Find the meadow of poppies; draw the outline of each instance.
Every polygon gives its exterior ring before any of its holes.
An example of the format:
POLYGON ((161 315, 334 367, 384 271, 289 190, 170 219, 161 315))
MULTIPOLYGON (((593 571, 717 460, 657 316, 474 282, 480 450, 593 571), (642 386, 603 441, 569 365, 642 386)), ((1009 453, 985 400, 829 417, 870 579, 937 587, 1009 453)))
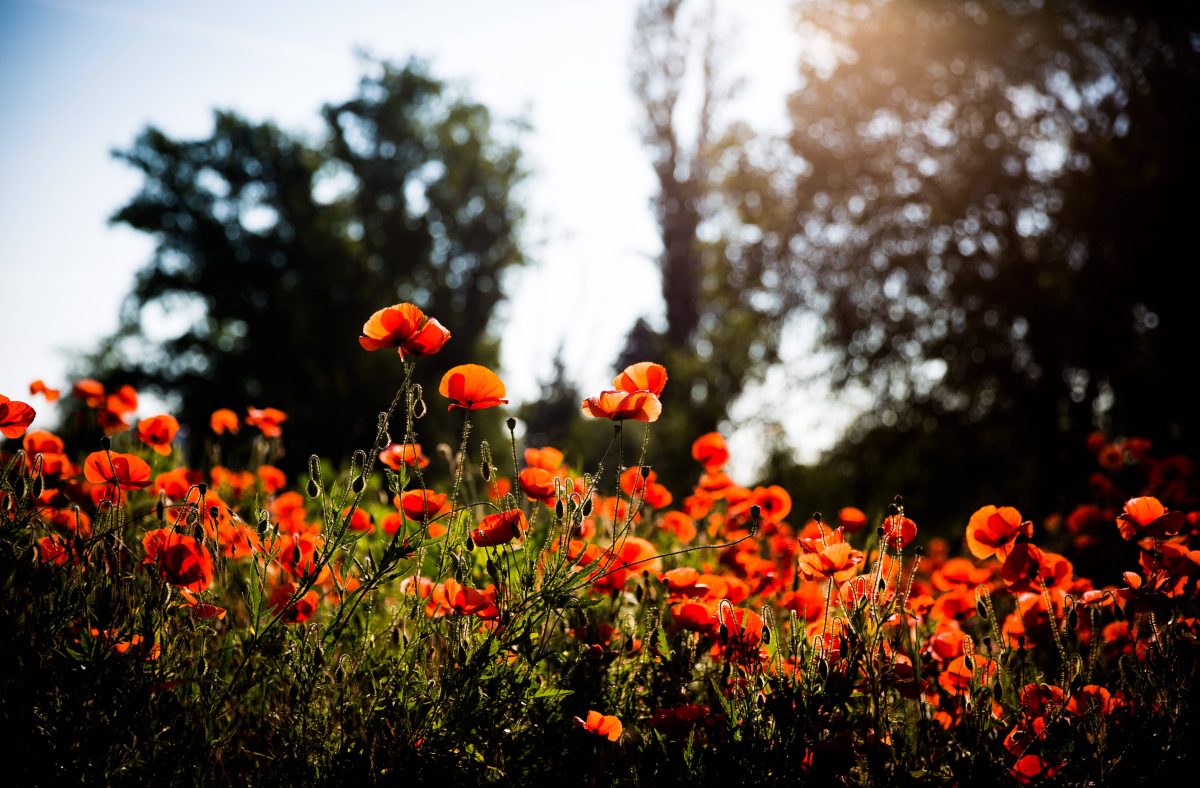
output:
POLYGON ((451 332, 414 305, 399 303, 367 318, 357 352, 395 353, 395 397, 381 399, 377 432, 349 457, 311 457, 307 473, 290 476, 277 467, 288 415, 263 403, 230 403, 187 433, 206 461, 187 463, 174 416, 140 413, 137 391, 78 380, 58 391, 40 381, 0 399, 3 458, 0 494, 0 671, 8 773, 15 783, 527 783, 556 778, 574 784, 1158 784, 1189 767, 1196 750, 1200 501, 1190 458, 1157 456, 1147 440, 1093 435, 1092 499, 1066 512, 1021 512, 1021 501, 980 501, 951 538, 930 537, 899 495, 885 511, 811 512, 779 486, 729 476, 729 449, 720 433, 697 435, 690 447, 656 445, 663 387, 678 384, 653 359, 630 366, 579 406, 612 441, 600 457, 567 457, 553 446, 524 446, 515 438, 490 444, 471 433, 473 411, 506 406, 505 384, 493 371, 473 363, 446 369, 437 393, 412 383, 415 365, 436 365, 451 332), (83 403, 95 445, 67 445, 38 419, 39 406, 62 395, 83 403), (423 447, 420 426, 429 419, 451 419, 462 434, 458 447, 423 447), (691 490, 669 490, 653 469, 666 463, 692 462, 697 482, 691 490))

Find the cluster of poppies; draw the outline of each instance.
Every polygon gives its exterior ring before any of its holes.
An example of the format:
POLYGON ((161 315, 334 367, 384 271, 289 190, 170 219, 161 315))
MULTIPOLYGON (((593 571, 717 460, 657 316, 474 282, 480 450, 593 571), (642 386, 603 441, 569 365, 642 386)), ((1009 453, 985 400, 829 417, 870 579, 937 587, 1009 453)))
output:
MULTIPOLYGON (((964 522, 965 555, 953 556, 945 539, 914 544, 919 530, 898 500, 875 519, 849 505, 829 519, 816 515, 791 523, 792 497, 778 485, 741 486, 727 472, 731 451, 715 431, 698 437, 690 448, 699 473, 691 492, 678 501, 650 466, 621 468, 616 489, 605 495, 555 447, 527 447, 512 490, 499 474, 490 478, 488 508, 459 535, 466 546, 494 555, 529 539, 532 522, 562 522, 565 510, 580 514, 545 550, 566 554, 586 580, 585 592, 662 605, 664 629, 673 643, 685 638, 725 672, 730 687, 753 676, 795 676, 806 667, 771 641, 783 623, 813 645, 826 679, 859 688, 866 679, 847 659, 853 617, 868 609, 875 628, 897 635, 882 639, 873 663, 887 688, 920 705, 947 730, 961 725, 971 705, 986 702, 1004 724, 1012 774, 1023 781, 1051 776, 1061 764, 1039 746, 1046 725, 1097 715, 1125 720, 1137 714, 1136 701, 1123 689, 1080 681, 1070 686, 1035 681, 1016 689, 1017 708, 1005 708, 993 687, 1001 678, 1003 656, 1013 651, 1046 649, 1068 637, 1105 658, 1144 658, 1170 626, 1198 629, 1195 619, 1172 618, 1171 611, 1200 592, 1200 550, 1191 548, 1200 529, 1200 514, 1167 506, 1192 494, 1178 463, 1164 464, 1149 493, 1126 499, 1118 510, 1094 504, 1046 521, 1047 530, 1080 545, 1106 531, 1138 546, 1139 569, 1102 588, 1076 573, 1070 559, 1046 547, 1033 523, 1012 506, 983 506, 964 522), (907 652, 894 644, 912 636, 917 648, 907 652)), ((94 518, 115 507, 158 511, 159 522, 139 533, 145 569, 177 589, 181 606, 200 618, 223 620, 229 611, 217 582, 228 561, 261 561, 271 609, 286 623, 303 623, 360 587, 354 569, 318 559, 327 539, 324 522, 276 467, 191 469, 170 463, 181 425, 166 413, 132 422, 138 394, 128 385, 108 394, 99 382, 83 379, 70 388, 110 437, 130 430, 126 452, 106 447, 74 465, 58 435, 29 428, 37 415, 31 405, 0 396, 0 429, 8 440, 21 439, 27 473, 36 477, 40 560, 65 571, 81 562, 94 518), (245 520, 260 504, 272 527, 251 527, 245 520)), ((416 474, 406 474, 410 485, 391 498, 390 507, 348 508, 341 513, 348 529, 391 541, 419 531, 425 539, 450 539, 451 514, 470 509, 449 490, 413 485, 416 474)), ((418 596, 428 618, 474 617, 473 627, 498 626, 497 584, 466 576, 426 578, 415 569, 398 590, 418 596)), ((365 350, 395 349, 405 364, 439 352, 451 332, 410 303, 380 309, 365 324, 359 342, 365 350)), ((626 368, 613 379, 613 387, 583 401, 582 412, 591 418, 652 422, 660 417, 667 370, 645 361, 626 368)), ((446 370, 438 390, 452 409, 477 410, 507 403, 504 383, 488 368, 468 363, 446 370)), ((644 645, 622 616, 570 632, 600 658, 640 657, 644 645)), ((241 418, 231 408, 213 412, 209 426, 214 436, 231 435, 245 425, 274 440, 288 417, 278 409, 249 407, 241 418)), ((646 710, 648 724, 668 736, 685 736, 716 718, 707 705, 690 703, 646 710)), ((1103 470, 1150 461, 1148 443, 1100 441, 1093 449, 1103 470)), ((379 450, 378 462, 397 470, 429 467, 431 461, 416 442, 400 442, 379 450)), ((575 721, 583 731, 616 742, 624 728, 618 718, 593 710, 575 721)), ((158 656, 158 645, 125 641, 112 646, 158 656)), ((60 393, 36 380, 30 394, 54 401, 60 393)), ((1112 498, 1116 487, 1092 485, 1112 498)))

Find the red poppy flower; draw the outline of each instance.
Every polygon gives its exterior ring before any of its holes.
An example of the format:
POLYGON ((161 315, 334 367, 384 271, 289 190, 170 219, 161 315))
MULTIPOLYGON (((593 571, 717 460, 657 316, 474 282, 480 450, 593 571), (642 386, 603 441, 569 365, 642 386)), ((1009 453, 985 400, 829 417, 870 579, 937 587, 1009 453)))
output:
POLYGON ((845 507, 838 511, 838 526, 843 529, 848 533, 856 533, 860 531, 865 527, 867 520, 866 514, 859 509, 854 507, 845 507))
POLYGON ((667 380, 667 373, 664 367, 658 364, 650 362, 641 362, 627 367, 613 379, 613 389, 630 393, 642 391, 647 391, 657 396, 661 395, 667 380))
POLYGON ((693 443, 691 449, 691 456, 703 465, 708 472, 715 473, 725 466, 729 459, 729 451, 725 439, 717 432, 711 432, 697 438, 693 443))
POLYGON ((531 467, 521 471, 518 477, 518 482, 521 489, 531 501, 541 502, 549 506, 555 505, 556 495, 554 481, 556 477, 549 471, 542 468, 531 467))
POLYGON ((956 589, 965 589, 972 590, 977 586, 987 582, 991 577, 991 573, 988 569, 977 567, 968 559, 956 557, 949 560, 938 569, 933 572, 931 578, 934 586, 940 591, 946 592, 956 589))
POLYGON ((341 517, 344 522, 348 515, 350 519, 348 526, 349 530, 361 533, 369 533, 373 531, 375 527, 370 514, 361 508, 354 508, 352 515, 350 511, 350 507, 346 507, 341 513, 341 517))
POLYGON ((454 367, 445 373, 439 387, 440 394, 453 401, 448 407, 448 411, 456 407, 472 410, 489 408, 508 403, 505 398, 505 385, 496 374, 482 365, 468 364, 454 367))
POLYGON ((986 686, 990 684, 999 668, 998 663, 993 659, 987 658, 980 654, 975 654, 969 662, 965 655, 956 657, 938 677, 939 684, 944 691, 950 695, 962 695, 969 691, 973 680, 977 681, 978 685, 986 686))
POLYGON ((293 581, 287 581, 276 588, 268 600, 268 605, 278 614, 282 613, 281 620, 287 623, 302 623, 310 619, 317 609, 319 600, 316 590, 311 590, 299 599, 288 604, 299 588, 293 581))
POLYGON ((476 546, 485 547, 506 544, 521 537, 528 526, 524 513, 518 509, 512 509, 494 514, 485 517, 478 528, 472 530, 470 534, 472 541, 476 546))
POLYGON ((379 453, 379 461, 390 468, 398 471, 405 466, 423 468, 427 467, 430 463, 428 457, 424 455, 420 444, 400 444, 392 443, 379 453))
POLYGON ((163 457, 171 454, 171 445, 179 429, 179 422, 171 415, 160 415, 140 420, 138 424, 138 438, 163 457))
POLYGON ((694 520, 683 512, 675 511, 667 511, 663 516, 659 524, 660 528, 673 534, 680 543, 689 543, 696 537, 698 532, 694 520))
POLYGON ((266 438, 279 438, 282 434, 281 424, 287 420, 287 415, 283 411, 273 408, 260 409, 248 406, 245 422, 248 426, 257 427, 266 438))
POLYGON ((1116 520, 1122 537, 1128 541, 1144 536, 1151 536, 1160 539, 1179 532, 1186 523, 1186 516, 1181 512, 1168 512, 1165 506, 1156 498, 1149 495, 1128 500, 1125 504, 1123 513, 1116 520))
POLYGON ((10 439, 22 437, 36 416, 34 409, 26 403, 9 399, 6 395, 0 395, 0 433, 10 439))
POLYGON ((408 519, 422 523, 438 514, 445 505, 448 496, 431 490, 419 488, 407 491, 396 497, 394 501, 398 508, 402 510, 408 519))
POLYGON ((53 402, 59 399, 61 392, 60 390, 51 388, 40 379, 33 381, 30 385, 30 394, 35 395, 42 394, 48 402, 53 402))
POLYGON ((604 391, 600 395, 586 399, 582 404, 582 414, 591 418, 607 418, 615 421, 634 420, 648 423, 656 421, 661 414, 661 403, 655 394, 645 391, 634 392, 604 391))
POLYGON ((135 455, 99 451, 88 454, 84 464, 85 477, 88 482, 98 485, 102 484, 119 487, 124 490, 141 489, 150 485, 151 470, 147 463, 135 455))
POLYGON ((235 411, 227 408, 221 408, 212 413, 210 419, 210 428, 216 434, 233 433, 237 433, 240 426, 239 419, 235 411))
POLYGON ((282 470, 274 466, 265 464, 258 467, 256 472, 264 490, 267 494, 272 494, 286 486, 286 475, 282 470))
POLYGON ((586 721, 575 716, 574 721, 585 730, 614 742, 620 738, 623 728, 622 724, 617 717, 610 715, 603 715, 599 712, 589 709, 586 721))
POLYGON ((105 392, 105 387, 98 381, 90 378, 80 380, 73 384, 72 393, 75 397, 82 399, 88 407, 96 408, 101 406, 104 402, 105 392))
POLYGON ((197 540, 168 528, 151 530, 143 538, 143 544, 147 554, 143 564, 158 566, 164 580, 187 591, 200 592, 208 588, 213 579, 213 562, 208 550, 197 540))
POLYGON ((1001 575, 1006 584, 1013 593, 1041 590, 1041 582, 1050 574, 1050 567, 1042 550, 1031 543, 1017 543, 1009 552, 1001 569, 1001 575))
POLYGON ((819 547, 815 552, 804 551, 798 557, 798 565, 801 576, 806 580, 817 581, 832 579, 838 583, 845 582, 856 574, 865 557, 861 551, 853 550, 849 544, 844 542, 838 542, 819 547))
POLYGON ((1028 538, 1032 536, 1033 527, 1031 522, 1022 520, 1020 512, 1012 507, 998 507, 989 504, 976 511, 971 517, 966 530, 966 540, 968 548, 975 557, 982 560, 995 554, 1001 561, 1005 560, 1017 539, 1022 536, 1028 538))
POLYGON ((563 453, 557 449, 550 447, 542 448, 526 448, 524 452, 525 465, 531 468, 540 468, 551 472, 556 471, 562 466, 564 459, 563 453))
POLYGON ((884 533, 884 540, 891 549, 899 550, 906 546, 915 538, 917 531, 917 524, 909 518, 898 516, 886 517, 881 527, 884 533))
POLYGON ((435 319, 427 317, 422 310, 410 303, 402 303, 376 311, 365 324, 359 342, 364 349, 371 351, 395 347, 402 359, 408 356, 427 356, 438 352, 450 338, 450 332, 435 319))
POLYGON ((138 396, 136 391, 132 386, 123 385, 116 392, 109 395, 105 401, 105 409, 122 417, 137 410, 138 402, 138 396))

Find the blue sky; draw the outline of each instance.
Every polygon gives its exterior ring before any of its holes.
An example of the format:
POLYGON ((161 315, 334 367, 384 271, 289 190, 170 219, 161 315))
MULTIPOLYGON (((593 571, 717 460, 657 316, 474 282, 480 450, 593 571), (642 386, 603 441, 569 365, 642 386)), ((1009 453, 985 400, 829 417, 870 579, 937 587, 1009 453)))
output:
MULTIPOLYGON (((661 321, 659 288, 652 259, 658 248, 649 201, 655 183, 637 134, 637 109, 630 94, 628 65, 637 3, 633 0, 466 0, 330 3, 308 2, 150 2, 146 0, 0 0, 0 271, 5 303, 0 312, 0 393, 21 397, 34 377, 55 385, 66 383, 70 351, 87 349, 115 326, 120 301, 152 249, 150 239, 106 221, 137 188, 137 175, 110 156, 150 122, 179 137, 208 134, 214 107, 230 108, 257 119, 269 118, 294 131, 316 133, 318 107, 351 94, 361 71, 355 50, 400 61, 414 54, 430 60, 435 74, 455 82, 503 116, 526 118, 533 126, 524 143, 534 172, 525 192, 530 211, 524 240, 534 263, 507 282, 511 297, 502 315, 503 373, 515 400, 533 399, 560 342, 566 348, 569 374, 585 389, 603 387, 628 327, 640 316, 661 321)), ((747 81, 735 112, 761 128, 779 127, 785 93, 793 87, 798 46, 785 0, 720 1, 717 15, 731 32, 728 69, 747 81)), ((800 452, 808 457, 836 436, 840 420, 803 408, 787 431, 807 436, 800 452)))

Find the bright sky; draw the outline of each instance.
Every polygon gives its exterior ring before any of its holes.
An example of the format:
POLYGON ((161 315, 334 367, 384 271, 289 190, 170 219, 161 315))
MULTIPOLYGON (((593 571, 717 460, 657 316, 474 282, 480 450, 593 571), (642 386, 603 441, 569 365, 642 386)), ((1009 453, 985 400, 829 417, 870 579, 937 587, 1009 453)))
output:
MULTIPOLYGON (((0 0, 0 289, 0 393, 22 399, 34 377, 64 385, 72 352, 88 349, 116 326, 118 308, 135 272, 151 257, 152 239, 106 221, 135 191, 140 181, 131 169, 111 159, 110 150, 126 147, 151 122, 173 136, 200 137, 210 133, 213 107, 228 108, 302 132, 317 132, 320 105, 352 94, 361 71, 355 50, 399 61, 415 54, 431 61, 435 75, 458 83, 502 116, 522 116, 533 124, 524 144, 534 173, 526 192, 530 218, 524 236, 533 264, 512 278, 502 319, 503 373, 514 400, 535 399, 558 345, 565 347, 569 374, 585 391, 606 386, 627 330, 640 315, 661 322, 663 309, 653 259, 658 247, 650 203, 654 178, 637 133, 638 114, 628 83, 636 0, 443 0, 375 0, 344 4, 298 0, 175 2, 144 0, 0 0)), ((747 80, 735 113, 761 128, 780 128, 784 96, 794 85, 798 47, 786 0, 717 0, 718 17, 730 32, 728 71, 747 80)), ((793 416, 786 430, 806 460, 837 437, 850 412, 839 404, 833 419, 819 391, 793 416)), ((778 379, 753 396, 774 398, 786 384, 778 379)), ((745 430, 738 440, 750 451, 757 438, 745 430)), ((815 363, 802 345, 793 351, 797 360, 815 363)))

